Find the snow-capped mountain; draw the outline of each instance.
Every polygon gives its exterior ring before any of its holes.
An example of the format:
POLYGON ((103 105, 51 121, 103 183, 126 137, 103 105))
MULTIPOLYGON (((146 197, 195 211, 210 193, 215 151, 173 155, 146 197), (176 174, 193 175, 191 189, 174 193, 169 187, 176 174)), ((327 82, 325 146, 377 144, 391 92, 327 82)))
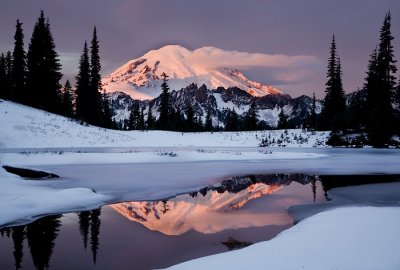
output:
POLYGON ((193 51, 178 45, 168 45, 157 50, 153 50, 136 59, 131 60, 107 76, 103 78, 103 88, 109 93, 118 91, 126 94, 135 99, 151 99, 157 97, 161 92, 161 74, 165 72, 169 77, 169 85, 172 90, 179 90, 186 87, 191 84, 204 85, 209 89, 236 87, 245 91, 254 96, 263 96, 271 94, 280 94, 281 91, 271 86, 265 85, 251 80, 237 69, 229 66, 223 67, 216 67, 210 64, 199 57, 204 51, 212 56, 212 52, 216 50, 220 53, 222 50, 211 47, 204 47, 193 51))

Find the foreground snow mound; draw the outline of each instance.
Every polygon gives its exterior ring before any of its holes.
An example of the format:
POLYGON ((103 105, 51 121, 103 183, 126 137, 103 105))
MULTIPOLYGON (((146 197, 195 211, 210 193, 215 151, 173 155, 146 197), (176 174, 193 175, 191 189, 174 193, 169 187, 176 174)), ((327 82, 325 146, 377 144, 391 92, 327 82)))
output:
POLYGON ((244 249, 197 259, 174 266, 169 269, 276 269, 347 269, 351 270, 358 269, 377 269, 396 270, 400 269, 400 254, 398 250, 398 244, 400 240, 400 207, 350 207, 348 208, 340 208, 318 214, 303 221, 269 241, 258 243, 244 249))
POLYGON ((50 182, 60 180, 49 180, 39 181, 25 180, 16 176, 7 173, 2 169, 0 169, 0 179, 1 183, 0 196, 0 204, 2 207, 0 214, 0 227, 11 223, 16 224, 23 224, 28 223, 43 215, 54 214, 89 209, 95 208, 105 203, 108 197, 103 195, 98 194, 87 188, 79 188, 55 189, 50 187, 50 182))

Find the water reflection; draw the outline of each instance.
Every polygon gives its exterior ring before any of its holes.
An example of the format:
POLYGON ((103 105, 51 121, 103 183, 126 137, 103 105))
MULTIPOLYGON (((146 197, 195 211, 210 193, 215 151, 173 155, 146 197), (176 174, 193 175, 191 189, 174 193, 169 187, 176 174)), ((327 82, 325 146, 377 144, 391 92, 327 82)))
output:
POLYGON ((101 208, 90 211, 85 211, 77 213, 79 221, 79 230, 82 237, 84 248, 86 251, 87 245, 89 232, 90 230, 90 246, 92 253, 93 263, 96 264, 98 250, 99 248, 99 238, 101 222, 100 218, 101 212, 101 208))
POLYGON ((220 243, 229 243, 236 239, 240 245, 270 239, 278 233, 292 225, 292 220, 287 214, 286 208, 291 205, 325 201, 329 189, 340 186, 377 182, 387 182, 398 181, 399 177, 391 175, 379 176, 315 176, 296 174, 265 175, 234 177, 218 184, 206 187, 190 193, 159 201, 127 202, 91 211, 45 217, 27 225, 0 229, 1 238, 0 269, 46 269, 50 268, 59 269, 108 269, 112 268, 139 269, 160 268, 186 260, 225 251, 229 248, 220 243), (127 261, 131 261, 132 251, 136 254, 135 266, 127 265, 127 261))
MULTIPOLYGON (((12 238, 13 247, 14 263, 15 269, 22 269, 22 262, 24 255, 24 242, 28 246, 32 261, 35 269, 50 269, 50 260, 53 252, 60 228, 62 224, 61 219, 64 215, 55 215, 41 218, 30 224, 26 225, 10 227, 1 229, 0 231, 3 238, 12 238)), ((81 230, 87 223, 86 229, 91 231, 91 241, 90 241, 94 265, 96 262, 97 253, 99 248, 100 218, 100 209, 82 212, 77 214, 80 217, 85 215, 84 219, 79 218, 79 226, 81 230)), ((86 250, 87 243, 87 234, 82 234, 82 239, 86 250)))
POLYGON ((295 204, 309 202, 310 190, 303 186, 311 182, 313 201, 324 201, 322 187, 319 183, 320 196, 317 200, 317 184, 315 176, 297 174, 291 175, 281 174, 274 175, 242 176, 223 181, 219 184, 206 187, 194 192, 182 195, 166 200, 147 202, 127 202, 111 205, 111 207, 131 221, 140 223, 150 230, 158 231, 166 235, 181 235, 191 230, 207 234, 215 233, 230 229, 267 226, 268 225, 283 225, 290 222, 290 218, 284 210, 289 206, 295 204), (257 205, 254 200, 265 196, 269 197, 261 205, 257 205), (282 188, 292 186, 292 188, 282 190, 282 188), (252 202, 252 207, 246 206, 252 202), (274 193, 275 196, 267 196, 274 193))

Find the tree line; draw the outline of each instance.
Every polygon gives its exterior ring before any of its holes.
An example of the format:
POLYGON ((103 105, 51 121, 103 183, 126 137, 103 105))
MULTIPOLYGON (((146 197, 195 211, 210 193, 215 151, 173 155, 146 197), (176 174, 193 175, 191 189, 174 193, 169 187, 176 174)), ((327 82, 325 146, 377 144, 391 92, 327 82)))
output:
POLYGON ((352 133, 365 134, 368 139, 362 138, 365 142, 377 147, 383 147, 393 143, 391 139, 393 135, 400 134, 400 117, 399 113, 400 95, 400 83, 396 85, 396 79, 395 75, 397 70, 392 41, 394 38, 391 33, 391 15, 389 11, 385 17, 380 33, 379 43, 372 53, 368 65, 367 75, 365 79, 365 83, 362 90, 355 93, 349 104, 347 104, 342 82, 342 74, 340 58, 337 52, 335 36, 333 36, 330 48, 330 56, 328 62, 326 88, 323 109, 314 127, 321 130, 332 130, 330 141, 331 145, 341 145, 347 143, 345 139, 347 135, 352 133))
POLYGON ((67 79, 63 87, 60 82, 62 77, 60 60, 51 31, 50 20, 46 18, 42 10, 34 26, 27 53, 24 47, 24 35, 21 21, 17 19, 14 40, 14 49, 0 55, 0 98, 6 99, 51 112, 80 119, 90 124, 106 127, 112 127, 111 112, 104 94, 101 94, 101 85, 99 47, 99 42, 97 38, 96 28, 94 28, 89 57, 86 43, 80 62, 79 72, 76 78, 77 82, 75 93, 71 84, 67 79))

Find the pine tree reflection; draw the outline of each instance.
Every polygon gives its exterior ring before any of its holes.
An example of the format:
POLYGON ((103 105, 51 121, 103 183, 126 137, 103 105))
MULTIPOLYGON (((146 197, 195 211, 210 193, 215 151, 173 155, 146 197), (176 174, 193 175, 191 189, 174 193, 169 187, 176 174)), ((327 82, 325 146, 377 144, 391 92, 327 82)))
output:
POLYGON ((27 236, 28 244, 35 268, 38 269, 48 269, 50 260, 53 250, 55 246, 55 241, 58 235, 59 228, 61 225, 60 219, 62 215, 53 216, 45 217, 27 225, 27 236))
POLYGON ((79 224, 79 230, 82 237, 84 248, 86 251, 87 246, 89 230, 90 222, 90 211, 84 211, 79 213, 78 212, 79 224))
POLYGON ((21 269, 21 265, 23 257, 23 243, 26 236, 26 226, 16 226, 12 228, 12 237, 14 245, 14 252, 13 252, 15 263, 15 269, 21 269))
POLYGON ((3 238, 5 237, 9 238, 11 234, 11 228, 8 227, 0 229, 0 234, 3 238))
POLYGON ((91 213, 90 227, 91 233, 91 241, 90 241, 93 259, 93 263, 96 264, 98 249, 99 251, 99 238, 101 222, 100 218, 101 212, 101 208, 89 212, 91 213))

